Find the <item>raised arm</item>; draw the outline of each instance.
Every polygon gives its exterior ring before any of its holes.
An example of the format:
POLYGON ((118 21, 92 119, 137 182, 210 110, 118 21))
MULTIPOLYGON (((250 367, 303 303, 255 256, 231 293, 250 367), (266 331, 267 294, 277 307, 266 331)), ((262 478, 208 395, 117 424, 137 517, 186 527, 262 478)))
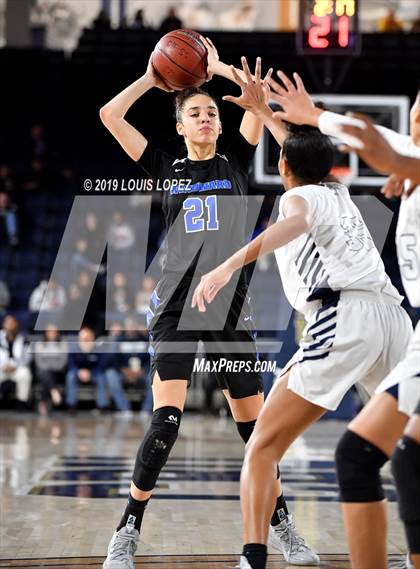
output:
MULTIPOLYGON (((263 80, 256 82, 250 72, 246 59, 243 56, 242 61, 243 70, 241 76, 235 68, 231 67, 232 76, 241 89, 241 94, 239 97, 227 96, 223 97, 224 100, 231 102, 237 105, 256 116, 270 131, 280 146, 282 146, 287 134, 286 126, 277 113, 273 112, 267 103, 270 97, 269 84, 271 80, 271 68, 263 80)), ((256 75, 258 71, 260 77, 260 60, 258 57, 256 65, 256 75)))
POLYGON ((140 159, 147 145, 147 140, 138 130, 125 120, 124 116, 132 105, 136 101, 150 89, 156 87, 168 92, 173 91, 164 84, 156 74, 151 63, 151 57, 145 74, 113 98, 100 109, 100 117, 103 123, 131 158, 136 161, 140 159))
POLYGON ((193 308, 197 306, 200 312, 206 312, 205 302, 211 303, 217 294, 230 280, 235 271, 250 263, 254 262, 257 258, 267 254, 290 242, 309 230, 309 209, 305 199, 298 196, 292 196, 284 202, 283 209, 284 219, 273 224, 248 244, 239 250, 215 269, 202 277, 193 294, 192 303, 193 308))
MULTIPOLYGON (((237 69, 220 61, 215 47, 210 38, 201 38, 206 47, 208 52, 208 75, 210 79, 214 75, 218 75, 239 84, 237 79, 238 77, 242 80, 246 80, 246 74, 244 70, 237 69), (236 70, 236 75, 232 72, 236 70)), ((240 132, 245 139, 252 145, 257 145, 261 138, 263 130, 263 122, 260 117, 251 112, 246 110, 240 125, 240 132)), ((261 80, 261 64, 259 70, 259 80, 261 80)), ((242 58, 242 62, 246 62, 246 58, 242 58)), ((256 81, 256 74, 252 79, 256 81)))

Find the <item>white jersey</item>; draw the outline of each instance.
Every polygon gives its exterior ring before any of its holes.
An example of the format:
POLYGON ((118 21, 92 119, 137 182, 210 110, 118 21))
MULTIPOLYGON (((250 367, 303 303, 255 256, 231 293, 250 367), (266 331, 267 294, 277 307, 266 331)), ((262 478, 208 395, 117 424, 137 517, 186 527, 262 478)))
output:
MULTIPOLYGON (((405 199, 401 200, 399 215, 396 233, 396 242, 399 266, 402 280, 404 288, 411 306, 416 307, 420 307, 420 185, 405 199)), ((415 158, 420 159, 420 147, 415 145, 410 136, 399 134, 389 129, 382 127, 377 127, 392 147, 393 147, 402 154, 415 158)), ((406 190, 411 186, 410 182, 406 181, 406 190)))
POLYGON ((323 185, 306 185, 288 191, 281 197, 278 220, 284 219, 283 206, 288 197, 299 196, 305 199, 309 207, 310 217, 310 230, 274 252, 275 253, 287 299, 295 309, 305 314, 312 312, 316 307, 316 300, 328 298, 335 291, 347 290, 372 292, 386 294, 401 303, 402 298, 386 274, 383 263, 360 212, 351 199, 348 190, 344 185, 335 183, 323 185))
POLYGON ((396 242, 399 266, 403 285, 411 306, 416 307, 420 307, 420 186, 418 186, 409 197, 401 201, 400 209, 396 233, 396 242))

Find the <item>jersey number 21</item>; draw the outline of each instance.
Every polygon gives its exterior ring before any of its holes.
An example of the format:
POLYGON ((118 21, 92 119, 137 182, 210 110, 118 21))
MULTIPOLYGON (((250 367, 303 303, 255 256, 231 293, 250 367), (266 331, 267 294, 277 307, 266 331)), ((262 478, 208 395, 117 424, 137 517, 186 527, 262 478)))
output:
POLYGON ((219 225, 217 205, 217 198, 214 194, 206 197, 204 201, 200 198, 196 197, 190 197, 185 200, 183 204, 183 209, 185 210, 184 221, 186 233, 191 233, 203 231, 206 229, 210 231, 214 231, 219 229, 219 225), (207 215, 205 215, 205 207, 207 215))

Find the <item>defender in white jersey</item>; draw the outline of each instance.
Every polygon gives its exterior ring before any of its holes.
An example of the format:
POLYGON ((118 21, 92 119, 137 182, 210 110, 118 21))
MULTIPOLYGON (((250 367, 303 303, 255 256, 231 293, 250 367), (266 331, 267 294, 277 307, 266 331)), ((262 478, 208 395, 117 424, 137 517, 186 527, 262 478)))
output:
POLYGON ((308 127, 293 130, 286 136, 276 117, 255 93, 259 86, 240 83, 243 95, 234 101, 259 115, 282 146, 279 168, 286 192, 281 201, 278 221, 221 265, 203 277, 194 294, 193 304, 205 312, 205 302, 211 302, 219 290, 229 282, 233 272, 264 254, 275 250, 287 297, 294 307, 304 313, 307 323, 299 350, 282 372, 263 408, 248 446, 241 478, 241 501, 244 523, 244 548, 240 563, 241 568, 262 569, 266 567, 266 546, 270 512, 274 500, 275 467, 296 437, 329 409, 335 409, 348 389, 357 382, 362 382, 370 393, 403 356, 412 328, 406 312, 400 307, 401 297, 391 283, 360 212, 352 202, 346 188, 338 184, 320 184, 332 167, 333 155, 331 142, 316 129, 308 127))
MULTIPOLYGON (((418 322, 405 357, 377 389, 377 394, 353 423, 353 427, 367 439, 375 442, 381 449, 388 443, 390 451, 397 435, 403 434, 395 446, 391 456, 392 469, 397 487, 400 515, 404 523, 409 551, 406 566, 411 568, 420 569, 420 324, 418 322), (385 441, 381 428, 384 422, 393 426, 393 431, 385 441), (390 396, 398 397, 398 409, 395 403, 390 396), (412 415, 403 433, 402 429, 412 415)), ((394 180, 388 182, 385 194, 389 193, 393 194, 403 188, 402 200, 396 234, 397 253, 402 280, 408 299, 413 307, 420 307, 420 187, 415 185, 420 178, 420 91, 410 113, 410 137, 399 135, 388 130, 377 127, 398 156, 409 156, 414 163, 406 162, 405 166, 399 158, 397 164, 398 176, 403 178, 407 175, 411 178, 396 184, 394 180)), ((364 160, 374 160, 377 166, 390 173, 394 172, 384 161, 384 157, 378 154, 377 150, 380 145, 391 158, 391 153, 384 146, 375 133, 369 120, 365 118, 363 130, 352 127, 345 127, 351 134, 358 137, 364 146, 364 160)), ((351 529, 352 516, 355 512, 349 511, 347 516, 349 535, 353 542, 353 551, 358 553, 359 560, 364 564, 368 557, 366 553, 371 547, 361 549, 360 533, 351 529)), ((359 503, 357 514, 359 520, 362 514, 359 503)))
MULTIPOLYGON (((392 463, 398 489, 401 516, 405 524, 411 559, 416 569, 420 569, 420 421, 418 405, 420 384, 420 360, 419 327, 417 327, 405 357, 377 389, 377 393, 349 427, 339 443, 336 454, 338 480, 343 504, 343 512, 353 568, 374 569, 386 567, 386 509, 379 471, 392 454, 392 463), (396 444, 410 416, 414 411, 414 415, 401 440, 396 444)), ((275 84, 283 110, 282 117, 301 123, 316 125, 326 134, 340 137, 368 163, 384 172, 397 174, 401 178, 414 175, 418 181, 420 170, 420 99, 419 94, 410 112, 410 138, 373 124, 367 117, 356 115, 356 120, 316 109, 307 93, 299 76, 295 74, 296 86, 284 74, 280 74, 286 88, 275 84)), ((397 232, 397 248, 402 277, 408 298, 414 307, 419 305, 420 229, 419 187, 413 191, 412 182, 406 181, 406 193, 402 202, 397 232)), ((390 198, 399 186, 393 183, 383 193, 390 198)), ((407 568, 413 566, 407 556, 407 568)))

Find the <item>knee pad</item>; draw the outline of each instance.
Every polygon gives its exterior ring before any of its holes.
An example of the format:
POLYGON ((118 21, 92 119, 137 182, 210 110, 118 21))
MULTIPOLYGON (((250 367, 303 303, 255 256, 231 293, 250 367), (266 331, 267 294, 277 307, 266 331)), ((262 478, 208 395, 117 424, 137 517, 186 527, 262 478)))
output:
POLYGON ((171 450, 177 439, 182 413, 178 408, 167 406, 156 410, 153 413, 151 424, 138 451, 136 459, 133 477, 133 481, 136 487, 144 491, 152 491, 160 472, 166 463, 171 450))
MULTIPOLYGON (((254 421, 244 422, 236 422, 236 425, 239 433, 246 445, 251 436, 255 426, 256 422, 256 420, 252 420, 254 421)), ((278 465, 277 468, 277 479, 280 479, 280 471, 278 465)))
POLYGON ((335 456, 338 482, 340 491, 340 497, 342 502, 351 503, 362 503, 382 501, 385 498, 380 473, 380 469, 388 460, 387 455, 374 445, 348 429, 341 438, 337 446, 335 456))
POLYGON ((395 480, 397 489, 399 506, 400 516, 405 525, 408 544, 410 553, 416 554, 420 554, 420 445, 408 436, 403 436, 398 442, 391 459, 392 470, 395 480))

